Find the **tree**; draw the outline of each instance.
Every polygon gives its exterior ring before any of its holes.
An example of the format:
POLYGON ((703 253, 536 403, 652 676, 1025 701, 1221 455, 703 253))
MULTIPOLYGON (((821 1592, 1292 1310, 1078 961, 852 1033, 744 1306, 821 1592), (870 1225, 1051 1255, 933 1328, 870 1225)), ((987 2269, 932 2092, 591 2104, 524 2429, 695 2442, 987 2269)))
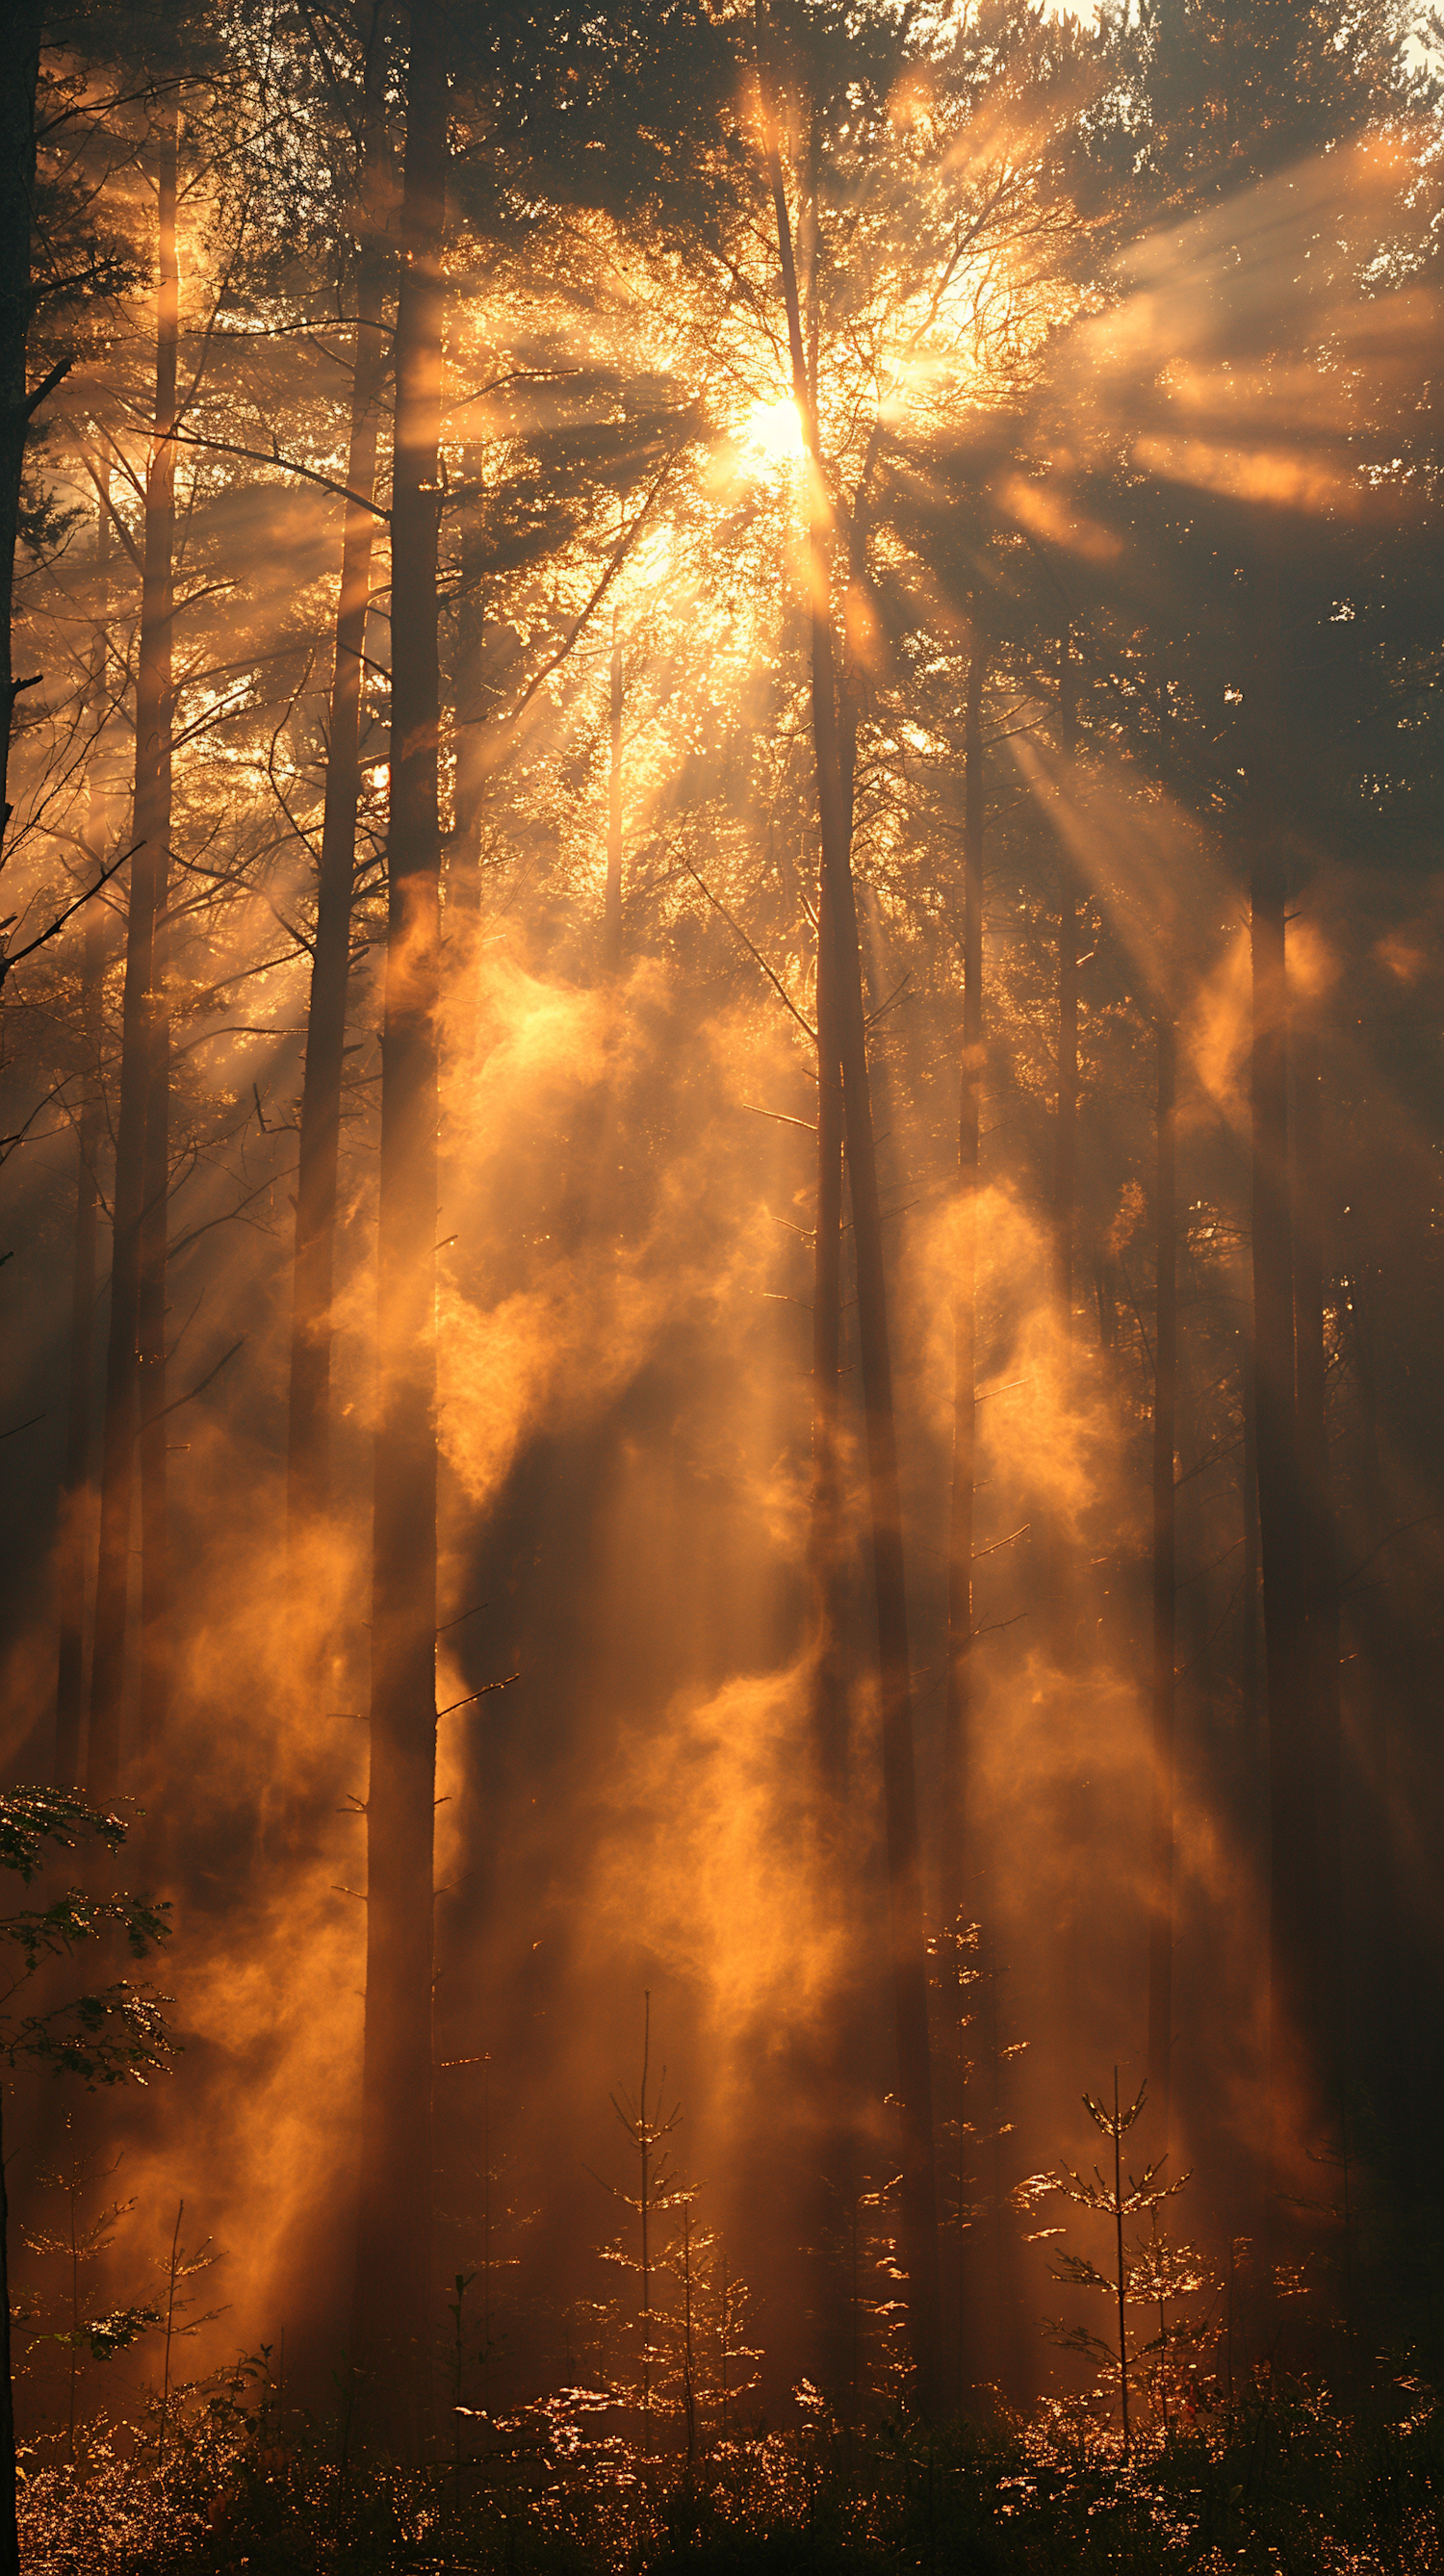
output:
POLYGON ((1118 2386, 1122 2442, 1126 2452, 1131 2440, 1130 2391, 1136 2385, 1138 2358, 1128 2339, 1128 2307, 1138 2297, 1158 2300, 1160 2275, 1145 2253, 1143 2279, 1139 2280, 1137 2259, 1131 2264, 1124 2234, 1126 2221, 1144 2214, 1151 2216, 1185 2185, 1187 2176, 1168 2184, 1159 2182, 1164 2157, 1155 2158, 1138 2178, 1125 2177, 1121 2160, 1122 2140, 1144 2112, 1146 2085, 1129 2105, 1122 2105, 1115 2068, 1112 2110, 1089 2095, 1082 2097, 1090 2118, 1112 2147, 1111 2176, 1095 2168, 1091 2179, 1065 2167, 1058 2177, 1039 2177, 1023 2188, 1025 2202, 1038 2196, 1040 2189, 1061 2188, 1070 2200, 1106 2219, 1113 2237, 1113 2271, 1103 2271, 1088 2257, 1062 2252, 1053 2271, 1054 2279, 1103 2292, 1116 2309, 1117 2347, 1082 2327, 1052 2330, 1063 2346, 1098 2360, 1118 2386))
POLYGON ((31 243, 36 166, 35 117, 44 0, 22 0, 7 16, 0 65, 0 339, 0 655, 0 849, 12 814, 8 794, 8 759, 16 699, 26 683, 15 677, 12 656, 14 562, 19 529, 24 450, 31 418, 66 370, 61 362, 32 394, 27 383, 27 350, 32 310, 31 243))
POLYGON ((414 2441, 426 2411, 423 2371, 431 2285, 433 1830, 436 1746, 436 1288, 440 839, 438 772, 440 741, 437 569, 447 107, 441 0, 413 0, 407 72, 401 273, 396 326, 396 417, 392 515, 392 745, 388 845, 388 922, 377 1275, 378 1370, 372 1604, 366 2006, 357 2305, 359 2351, 384 2369, 381 2427, 399 2442, 414 2441))
POLYGON ((141 613, 135 721, 134 841, 128 922, 100 1514, 100 1530, 87 1782, 92 1797, 111 1799, 119 1786, 132 1505, 136 1460, 141 1470, 142 1559, 140 1740, 147 1751, 160 1739, 168 1695, 168 1596, 164 1372, 170 1133, 169 1025, 164 993, 171 817, 175 495, 179 281, 176 247, 179 109, 173 101, 159 110, 153 146, 157 207, 157 305, 154 421, 145 480, 141 613))
POLYGON ((386 357, 382 304, 383 245, 379 235, 388 166, 382 113, 384 0, 374 0, 362 35, 361 98, 352 142, 356 164, 356 220, 362 231, 350 269, 356 312, 346 463, 343 546, 335 615, 316 917, 299 1132, 288 1433, 288 1505, 296 1536, 327 1513, 329 1478, 330 1350, 342 1088, 356 859, 365 651, 378 508, 375 499, 379 402, 386 357))
POLYGON ((856 1253, 864 1398, 867 1421, 889 1866, 889 1897, 898 2058, 905 2140, 902 2204, 911 2293, 910 2317, 919 2404, 926 2414, 938 2403, 941 2365, 936 2196, 922 1890, 912 1732, 911 1687, 899 1479, 876 1156, 871 1114, 857 917, 838 738, 824 475, 804 349, 787 199, 767 88, 765 17, 759 6, 759 64, 771 184, 786 300, 793 387, 810 467, 811 692, 822 873, 830 915, 830 945, 856 1253))

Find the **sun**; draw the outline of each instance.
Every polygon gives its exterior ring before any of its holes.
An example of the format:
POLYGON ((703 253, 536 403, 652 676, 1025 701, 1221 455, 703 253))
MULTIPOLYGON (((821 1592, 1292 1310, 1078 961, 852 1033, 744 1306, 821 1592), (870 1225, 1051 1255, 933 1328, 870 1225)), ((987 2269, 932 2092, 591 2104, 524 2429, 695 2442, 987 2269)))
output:
POLYGON ((770 402, 759 400, 752 405, 743 420, 742 434, 747 443, 773 463, 800 460, 804 452, 801 424, 796 404, 790 395, 770 402))

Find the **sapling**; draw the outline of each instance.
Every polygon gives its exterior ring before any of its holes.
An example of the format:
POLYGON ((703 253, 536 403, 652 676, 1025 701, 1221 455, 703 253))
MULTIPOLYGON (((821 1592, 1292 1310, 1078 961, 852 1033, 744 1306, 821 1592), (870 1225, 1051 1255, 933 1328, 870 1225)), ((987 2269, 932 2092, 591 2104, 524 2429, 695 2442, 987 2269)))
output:
POLYGON ((754 2366, 762 2360, 762 2349, 746 2340, 754 2329, 751 2318, 752 2295, 746 2282, 730 2272, 725 2247, 719 2253, 717 2287, 719 2441, 727 2442, 729 2409, 759 2386, 760 2374, 754 2366))
POLYGON ((899 2346, 906 2319, 906 2306, 899 2295, 906 2278, 900 2262, 897 2235, 887 2220, 896 2206, 901 2177, 895 2174, 880 2181, 862 2175, 847 2194, 838 2193, 837 2225, 826 2234, 825 2249, 842 2269, 848 2322, 848 2372, 844 2424, 850 2457, 852 2439, 861 2426, 866 2397, 879 2396, 892 2405, 900 2402, 908 2359, 899 2346))
POLYGON ((65 2230, 58 2234, 28 2227, 22 2234, 30 2252, 63 2260, 68 2276, 69 2325, 38 2340, 60 2344, 68 2359, 67 2458, 73 2463, 75 2454, 79 2371, 83 2354, 98 2363, 132 2347, 143 2334, 164 2322, 160 2310, 151 2305, 124 2306, 101 2316, 85 2316, 82 2294, 84 2272, 110 2252, 118 2224, 135 2210, 135 2198, 111 2203, 90 2220, 83 2218, 81 2204, 86 2193, 118 2172, 122 2159, 118 2154, 110 2164, 101 2167, 82 2157, 39 2173, 39 2187, 63 2193, 67 2204, 65 2230))
POLYGON ((930 1980, 946 2030, 947 2081, 942 2100, 950 2103, 939 2123, 940 2140, 948 2154, 955 2255, 955 2330, 959 2396, 962 2392, 966 2343, 967 2269, 964 2248, 976 2214, 970 2196, 977 2179, 967 2170, 976 2130, 965 2114, 975 2066, 968 2052, 968 2037, 977 2019, 972 1995, 982 1973, 977 1961, 982 1926, 960 1909, 950 1924, 927 1941, 932 1970, 930 1980))
POLYGON ((679 2244, 670 2249, 668 2258, 677 2279, 682 2299, 679 2338, 683 2403, 686 2431, 686 2456, 689 2474, 695 2467, 697 2454, 697 2401, 698 2387, 696 2327, 697 2296, 701 2275, 699 2270, 716 2241, 712 2231, 693 2229, 690 2196, 682 2202, 682 2234, 679 2244))
MULTIPOLYGON (((503 2276, 519 2269, 519 2253, 502 2250, 540 2217, 536 2209, 519 2209, 504 2193, 506 2159, 496 2150, 491 2099, 491 2055, 487 2051, 474 2058, 442 2062, 446 2065, 480 2066, 482 2079, 480 2159, 464 2154, 464 2169, 478 2189, 479 2201, 466 2194, 466 2205, 454 2212, 437 2209, 436 2222, 456 2232, 464 2269, 451 2275, 457 2297, 466 2302, 470 2319, 469 2338, 459 2364, 463 2373, 474 2366, 481 2373, 480 2404, 465 2404, 458 2385, 454 2392, 461 2420, 495 2420, 498 2402, 492 2366, 508 2340, 501 2324, 503 2276)), ((453 2381, 457 2380, 457 2338, 464 2330, 457 2317, 455 2300, 445 2302, 453 2324, 447 2340, 446 2368, 453 2381)))
POLYGON ((464 2325, 466 2292, 477 2274, 457 2272, 454 2276, 454 2298, 446 2303, 453 2322, 454 2331, 449 2359, 452 2383, 453 2449, 453 2488, 455 2504, 459 2507, 461 2494, 461 2453, 465 2362, 464 2325))
POLYGON ((207 2325, 215 2321, 224 2312, 216 2309, 196 2318, 186 2315, 193 2301, 180 2295, 180 2285, 210 2269, 220 2258, 208 2237, 194 2250, 186 2250, 179 2241, 185 2202, 179 2201, 169 2252, 162 2267, 166 2277, 166 2302, 164 2318, 163 2378, 157 2429, 156 2474, 163 2468, 165 2444, 171 2409, 171 2368, 173 2341, 178 2337, 196 2335, 207 2325))
POLYGON ((664 2066, 654 2105, 649 2108, 650 1992, 644 1996, 644 2045, 640 2085, 636 2096, 612 2095, 612 2106, 636 2157, 638 2184, 636 2195, 603 2181, 601 2186, 639 2218, 639 2255, 633 2256, 619 2245, 604 2249, 603 2258, 638 2274, 640 2289, 640 2361, 644 2451, 650 2452, 654 2364, 652 2283, 656 2257, 653 2229, 657 2216, 690 2200, 691 2192, 677 2182, 665 2142, 682 2122, 680 2103, 665 2109, 666 2071, 664 2066))
POLYGON ((1165 2185, 1159 2179, 1166 2157, 1160 2157, 1137 2178, 1123 2175, 1122 2142, 1144 2111, 1148 2086, 1142 2084, 1131 2105, 1123 2106, 1115 2066, 1112 2110, 1085 2093, 1084 2108, 1111 2148, 1111 2177, 1095 2166, 1091 2180, 1066 2167, 1052 2175, 1035 2176, 1019 2188, 1019 2205, 1030 2205, 1050 2190, 1061 2190, 1078 2205, 1097 2213, 1111 2224, 1114 2253, 1112 2273, 1103 2271, 1088 2257, 1061 2251, 1052 2272, 1054 2279, 1107 2295, 1117 2311, 1117 2350, 1085 2326, 1051 2326, 1048 2330, 1063 2348, 1087 2355, 1104 2374, 1118 2373, 1123 2447, 1126 2453, 1131 2443, 1128 2311, 1130 2301, 1154 2297, 1160 2274, 1145 2252, 1130 2264, 1125 2246, 1125 2222, 1143 2215, 1154 2217, 1160 2206, 1183 2188, 1189 2177, 1165 2185))

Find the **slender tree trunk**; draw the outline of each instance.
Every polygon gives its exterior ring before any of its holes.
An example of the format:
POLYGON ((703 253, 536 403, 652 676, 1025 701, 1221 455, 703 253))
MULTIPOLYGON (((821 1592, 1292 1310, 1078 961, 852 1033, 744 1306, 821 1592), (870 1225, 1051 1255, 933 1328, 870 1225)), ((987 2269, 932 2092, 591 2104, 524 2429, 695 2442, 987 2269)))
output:
POLYGON ((622 749, 623 671, 619 610, 614 606, 612 617, 610 665, 608 816, 604 933, 604 964, 609 975, 619 973, 622 962, 622 749))
POLYGON ((1261 1741, 1259 1673, 1260 1613, 1260 1573, 1254 1349, 1251 1300, 1240 1328, 1241 1503, 1243 1530, 1243 1571, 1239 1629, 1239 1667, 1247 1751, 1252 1765, 1261 1741))
MULTIPOLYGON (((789 218, 778 146, 769 135, 769 162, 788 319, 794 393, 807 442, 810 482, 812 711, 823 866, 832 900, 846 1140, 857 1274, 861 1370, 866 1418, 878 1633, 880 1698, 893 1975, 903 2136, 902 2235, 909 2280, 909 2315, 918 2404, 928 2414, 941 2392, 940 2307, 926 1949, 917 1817, 903 1536, 880 1209, 870 1098, 857 916, 843 798, 828 579, 827 508, 804 350, 789 218)), ((765 44, 765 16, 759 0, 759 65, 765 44)))
MULTIPOLYGON (((151 1755, 163 1741, 168 1727, 172 1672, 166 1393, 167 1246, 170 1143, 170 1014, 166 980, 168 937, 168 863, 163 863, 157 896, 150 1081, 146 1120, 138 1330, 138 1448, 141 1490, 141 1616, 139 1650, 138 1750, 151 1755)), ((163 803, 168 843, 171 801, 171 752, 168 725, 160 749, 161 776, 154 797, 158 816, 163 803)))
POLYGON ((1318 2031, 1327 2058, 1331 2097, 1337 2102, 1344 2061, 1344 1893, 1342 1881, 1340 1643, 1336 1521, 1328 1419, 1325 1333, 1324 1196, 1322 1051, 1315 1028, 1294 1026, 1295 1185, 1294 1274, 1299 1476, 1307 1516, 1304 1606, 1307 1625, 1310 1697, 1315 1729, 1318 1892, 1318 2031))
MULTIPOLYGON (((1062 1352, 1062 1390, 1065 1396, 1071 1348, 1076 1200, 1078 1072, 1078 957, 1079 913, 1076 881, 1071 853, 1059 835, 1060 868, 1053 1242, 1054 1274, 1062 1352)), ((1075 727, 1075 676, 1068 629, 1060 640, 1059 689, 1059 753, 1064 765, 1072 761, 1075 727)))
POLYGON ((820 1789, 829 1812, 844 1794, 847 1762, 848 1688, 842 1624, 845 1613, 844 1517, 840 1449, 840 1400, 844 1122, 838 1024, 833 896, 825 869, 818 877, 817 1017, 817 1179, 813 1290, 812 1477, 809 1529, 810 1571, 815 1635, 812 1680, 812 1736, 820 1789))
MULTIPOLYGON (((140 1749, 149 1754, 162 1742, 167 1728, 171 1685, 171 1624, 167 1444, 165 1420, 168 1208, 170 1140, 170 1012, 167 986, 169 849, 172 803, 174 560, 174 445, 167 445, 169 472, 146 508, 146 562, 153 592, 155 725, 137 725, 136 831, 157 847, 150 1042, 145 1128, 138 1312, 138 1447, 141 1489, 141 1610, 138 1732, 140 1749)), ((157 426, 172 429, 176 420, 179 290, 176 232, 178 117, 170 116, 161 130, 159 167, 157 426)), ((141 659, 146 659, 147 637, 142 632, 141 659)))
POLYGON ((982 704, 986 659, 982 638, 975 638, 968 669, 965 702, 964 787, 963 1013, 958 1154, 959 1227, 954 1278, 954 1408, 948 1588, 948 1653, 945 1695, 945 1829, 949 1846, 943 1867, 944 1921, 951 1922, 964 1900, 971 1783, 971 1649, 974 1630, 973 1576, 976 1439, 977 1205, 983 1065, 983 854, 985 805, 982 760, 982 704))
MULTIPOLYGON (((157 933, 166 892, 169 825, 176 367, 178 303, 174 232, 179 111, 164 109, 157 130, 159 245, 156 421, 147 475, 141 615, 137 681, 135 797, 113 1212, 113 1247, 87 1790, 98 1802, 114 1797, 120 1779, 131 1512, 141 1399, 142 1325, 146 1330, 145 1411, 153 1417, 161 1399, 164 1321, 164 1092, 169 1070, 158 989, 157 933)), ((163 1618, 163 1553, 156 1555, 164 1503, 162 1458, 160 1480, 152 1475, 151 1582, 144 1606, 151 1645, 159 1647, 163 1618)), ((142 1720, 158 1716, 155 1666, 142 1720)))
MULTIPOLYGON (((98 1217, 97 1159, 101 1129, 101 993, 105 916, 94 901, 86 909, 82 972, 82 1037, 85 1059, 77 1133, 76 1206, 73 1259, 66 1461, 62 1494, 55 1768, 56 1785, 68 1788, 79 1781, 84 1699, 84 1636, 86 1592, 93 1517, 92 1457, 95 1408, 95 1318, 98 1217)), ((97 629, 92 651, 91 703, 94 715, 88 770, 87 848, 98 872, 104 868, 108 839, 108 800, 101 748, 107 672, 105 623, 108 604, 109 517, 102 495, 97 528, 97 629)))
POLYGON ((0 43, 0 657, 0 851, 9 821, 8 762, 18 684, 13 663, 13 584, 25 439, 33 406, 27 391, 27 350, 31 305, 31 240, 36 158, 34 118, 44 0, 8 0, 0 43))
MULTIPOLYGON (((377 406, 384 366, 380 260, 368 241, 357 260, 357 320, 346 479, 351 499, 346 503, 330 704, 321 855, 299 1139, 288 1431, 288 1518, 293 1537, 325 1520, 330 1501, 330 1381, 337 1182, 358 800, 365 640, 377 519, 372 509, 377 458, 377 406)), ((368 63, 368 93, 380 80, 368 63)))
POLYGON ((1285 869, 1277 782, 1280 642, 1277 562, 1269 560, 1262 572, 1251 777, 1252 1129, 1253 1297, 1256 1445, 1269 1742, 1271 1887, 1270 1984, 1275 2056, 1289 2024, 1307 2016, 1314 1916, 1314 1819, 1306 1685, 1306 1647, 1296 1436, 1292 1236, 1290 1223, 1285 869))
MULTIPOLYGON (((170 942, 170 778, 175 697, 171 642, 175 632, 175 448, 166 446, 171 471, 147 502, 147 568, 154 548, 154 734, 136 725, 136 837, 147 835, 157 849, 147 1112, 144 1116, 144 1204, 136 1338, 139 1465, 142 1469, 142 1642, 139 1661, 139 1741, 146 1753, 161 1746, 170 1716, 170 1518, 165 1441, 165 1320, 167 1312, 167 1233, 170 1229, 170 1000, 165 973, 170 942)), ((153 406, 158 428, 175 428, 175 391, 180 333, 180 270, 175 253, 175 190, 178 186, 179 116, 169 116, 160 136, 160 312, 157 316, 157 389, 153 406)))
MULTIPOLYGON (((813 1299, 813 1469, 810 1522, 810 1563, 815 1625, 812 1701, 813 1746, 822 1798, 835 1827, 846 1791, 849 1703, 844 1630, 847 1608, 847 1544, 842 1472, 841 1360, 842 1346, 844 1139, 845 1127, 834 893, 819 838, 817 901, 818 932, 815 1003, 817 1030, 818 1147, 813 1299)), ((841 692, 839 755, 842 830, 851 853, 860 673, 848 667, 841 692)), ((817 353, 815 204, 809 199, 808 396, 813 399, 817 353)), ((860 544, 861 505, 851 530, 854 555, 860 544)), ((860 560, 850 566, 853 579, 861 578, 860 560)))
POLYGON ((435 1790, 436 1430, 435 1248, 437 1213, 439 890, 439 684, 437 571, 443 292, 441 264, 447 142, 443 12, 437 0, 412 0, 401 272, 396 338, 397 394, 392 531, 392 729, 388 944, 381 1117, 367 1957, 358 2295, 358 2349, 381 2373, 382 2426, 396 2445, 414 2445, 425 2419, 431 2239, 433 1806, 435 1790))
POLYGON ((481 897, 480 858, 482 823, 493 749, 490 737, 498 702, 494 666, 506 630, 499 629, 488 652, 485 615, 488 550, 482 496, 485 451, 477 441, 463 450, 463 482, 472 500, 461 516, 454 690, 456 723, 454 823, 447 854, 444 907, 449 938, 462 920, 472 924, 479 918, 481 897))
POLYGON ((1175 1743, 1177 1301, 1176 1182, 1176 1031, 1171 1021, 1161 1017, 1157 1030, 1157 1084, 1154 1224, 1156 1274, 1153 1487, 1152 1877, 1149 1956, 1148 2075, 1162 2152, 1168 2148, 1171 2093, 1175 1743))
MULTIPOLYGON (((1054 1174, 1052 1222, 1053 1281, 1058 1335, 1057 1382, 1059 1404, 1066 1408, 1071 1400, 1073 1376, 1073 1311, 1076 1238, 1079 985, 1078 952, 1080 917, 1073 853, 1060 829, 1058 834, 1059 914, 1057 973, 1058 1016, 1055 1079, 1054 1174)), ((1048 1624, 1051 1652, 1060 1674, 1072 1673, 1077 1660, 1078 1605, 1073 1545, 1064 1515, 1051 1515, 1044 1532, 1041 1551, 1048 1598, 1048 1624)), ((1063 773, 1059 794, 1069 794, 1076 725, 1076 665, 1067 626, 1060 637, 1058 683, 1058 746, 1063 773)))

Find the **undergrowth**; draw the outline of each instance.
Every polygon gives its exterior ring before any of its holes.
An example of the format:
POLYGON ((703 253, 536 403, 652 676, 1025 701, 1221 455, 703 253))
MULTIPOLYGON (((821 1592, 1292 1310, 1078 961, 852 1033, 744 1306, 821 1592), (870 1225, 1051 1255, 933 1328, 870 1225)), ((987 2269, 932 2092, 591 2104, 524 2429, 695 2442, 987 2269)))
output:
POLYGON ((895 2570, 1012 2576, 1183 2569, 1256 2576, 1415 2576, 1444 2567, 1444 2436, 1432 2392, 1403 2377, 1349 2413, 1317 2385, 1261 2386, 1229 2414, 1142 2437, 1129 2451, 1081 2405, 1058 2404, 988 2430, 962 2422, 934 2432, 898 2420, 857 2441, 826 2427, 727 2440, 696 2465, 643 2458, 619 2437, 587 2439, 587 2421, 560 2401, 519 2418, 487 2457, 417 2468, 338 2456, 336 2431, 308 2422, 284 2428, 235 2393, 198 2402, 171 2430, 164 2471, 156 2469, 156 2442, 125 2428, 92 2427, 75 2464, 29 2456, 22 2497, 22 2549, 29 2576, 376 2576, 385 2571, 486 2571, 486 2576, 668 2576, 668 2572, 888 2576, 895 2570))

